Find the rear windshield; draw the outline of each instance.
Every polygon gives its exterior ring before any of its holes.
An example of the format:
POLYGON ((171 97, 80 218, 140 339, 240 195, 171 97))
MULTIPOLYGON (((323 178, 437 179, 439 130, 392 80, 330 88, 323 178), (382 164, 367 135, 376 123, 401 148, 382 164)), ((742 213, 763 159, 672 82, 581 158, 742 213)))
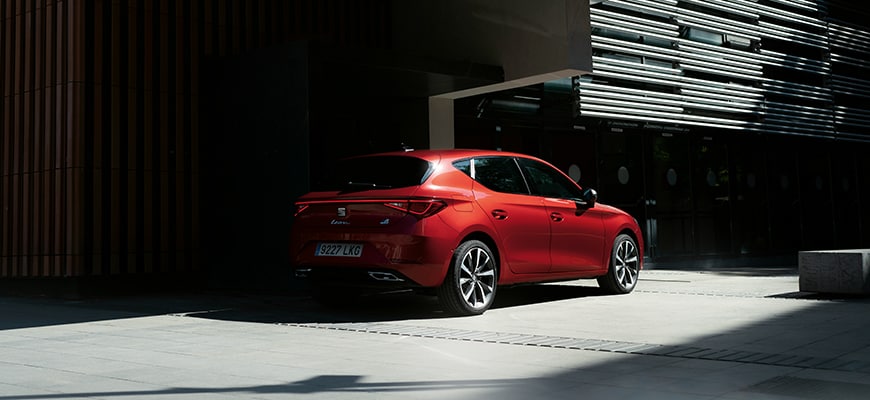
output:
POLYGON ((431 166, 428 161, 414 157, 402 156, 367 156, 340 160, 335 163, 325 177, 319 180, 316 190, 331 191, 347 191, 398 188, 421 185, 431 172, 431 166))

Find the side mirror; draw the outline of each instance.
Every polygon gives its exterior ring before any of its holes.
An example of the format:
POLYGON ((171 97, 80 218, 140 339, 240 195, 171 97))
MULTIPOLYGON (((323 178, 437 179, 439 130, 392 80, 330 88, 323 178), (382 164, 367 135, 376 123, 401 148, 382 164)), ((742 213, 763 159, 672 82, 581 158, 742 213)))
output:
POLYGON ((583 191, 583 200, 587 200, 586 201, 590 206, 595 205, 595 202, 599 201, 598 200, 598 192, 595 191, 595 189, 587 189, 583 191))
POLYGON ((583 197, 576 202, 578 209, 585 208, 590 208, 594 206, 598 199, 597 191, 590 188, 588 188, 583 191, 583 197))
POLYGON ((583 191, 584 200, 588 203, 590 207, 594 205, 597 201, 598 199, 598 195, 596 190, 589 188, 588 188, 583 191))

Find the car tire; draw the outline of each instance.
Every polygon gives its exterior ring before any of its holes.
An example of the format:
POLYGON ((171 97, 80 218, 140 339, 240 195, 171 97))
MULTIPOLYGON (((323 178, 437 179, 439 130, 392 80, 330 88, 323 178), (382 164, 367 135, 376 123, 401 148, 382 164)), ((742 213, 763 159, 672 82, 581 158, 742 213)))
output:
POLYGON ((497 261, 492 251, 487 244, 478 240, 468 240, 457 247, 454 253, 451 264, 444 281, 437 291, 440 303, 447 312, 456 315, 480 315, 492 306, 495 297, 498 279, 497 266, 497 261))
POLYGON ((631 292, 635 288, 640 270, 641 261, 639 257, 639 250, 635 240, 630 235, 622 234, 615 237, 610 259, 610 263, 607 274, 598 278, 598 283, 600 287, 610 294, 626 294, 631 292))

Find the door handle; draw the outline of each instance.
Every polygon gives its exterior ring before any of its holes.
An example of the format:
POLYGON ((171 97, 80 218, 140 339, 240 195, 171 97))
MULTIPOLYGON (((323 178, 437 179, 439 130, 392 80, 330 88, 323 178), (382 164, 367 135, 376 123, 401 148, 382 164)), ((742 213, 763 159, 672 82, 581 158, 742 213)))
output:
POLYGON ((497 220, 503 220, 507 219, 508 215, 508 213, 504 210, 497 209, 491 211, 492 216, 497 220))
POLYGON ((565 219, 564 218, 561 213, 554 212, 550 214, 551 219, 556 222, 560 222, 565 219))

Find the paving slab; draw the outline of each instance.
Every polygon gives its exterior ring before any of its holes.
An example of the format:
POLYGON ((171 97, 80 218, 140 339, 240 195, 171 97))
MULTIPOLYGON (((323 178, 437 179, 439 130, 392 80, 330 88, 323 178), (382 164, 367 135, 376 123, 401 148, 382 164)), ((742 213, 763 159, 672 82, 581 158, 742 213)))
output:
POLYGON ((369 297, 346 309, 328 309, 297 295, 220 292, 151 295, 72 301, 55 299, 0 297, 0 400, 77 398, 130 399, 292 399, 526 399, 530 398, 751 399, 866 398, 870 376, 870 299, 858 296, 838 297, 799 292, 797 271, 746 269, 715 271, 645 270, 634 294, 604 296, 592 280, 501 289, 495 307, 482 316, 456 318, 445 315, 432 298, 395 294, 369 297))

